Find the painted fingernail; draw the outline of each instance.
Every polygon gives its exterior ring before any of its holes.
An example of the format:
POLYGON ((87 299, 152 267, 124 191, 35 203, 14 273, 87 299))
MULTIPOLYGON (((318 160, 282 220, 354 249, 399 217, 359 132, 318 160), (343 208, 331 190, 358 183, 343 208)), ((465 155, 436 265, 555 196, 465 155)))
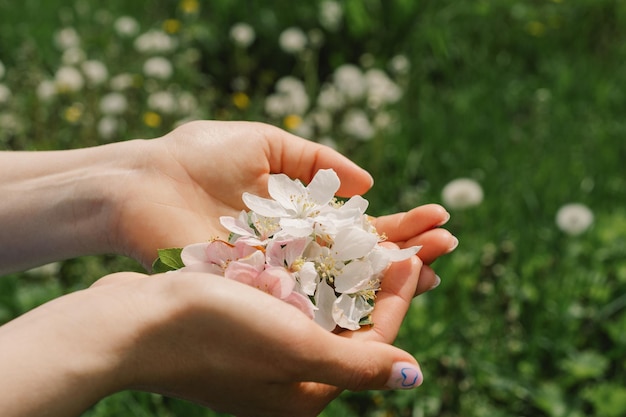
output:
POLYGON ((428 290, 429 291, 434 289, 439 286, 441 282, 441 278, 437 275, 435 275, 435 280, 432 285, 428 290))
POLYGON ((393 364, 391 375, 386 385, 389 389, 410 389, 419 386, 423 381, 423 377, 420 368, 415 364, 407 362, 397 362, 393 364))

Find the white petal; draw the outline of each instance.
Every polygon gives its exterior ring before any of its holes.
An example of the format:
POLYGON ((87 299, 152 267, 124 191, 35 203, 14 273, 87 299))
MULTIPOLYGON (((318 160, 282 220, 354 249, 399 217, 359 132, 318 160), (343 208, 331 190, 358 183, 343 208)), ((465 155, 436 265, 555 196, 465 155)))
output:
POLYGON ((342 230, 338 232, 331 250, 334 252, 336 259, 345 260, 357 259, 367 255, 376 245, 378 241, 378 237, 376 235, 355 227, 350 227, 352 228, 342 230))
POLYGON ((305 262, 304 264, 298 272, 299 281, 301 289, 304 293, 310 296, 314 295, 319 281, 319 278, 313 262, 305 262))
POLYGON ((360 328, 359 320, 369 314, 374 308, 366 302, 360 297, 354 297, 347 295, 341 295, 336 301, 333 306, 333 310, 332 315, 335 322, 341 327, 350 330, 356 330, 360 328))
POLYGON ((251 236, 255 235, 253 229, 248 226, 243 220, 242 215, 247 217, 243 211, 237 219, 233 217, 229 216, 221 216, 219 219, 221 224, 229 231, 238 235, 247 236, 251 236))
POLYGON ((341 273, 335 278, 335 290, 339 293, 347 293, 351 294, 366 289, 368 283, 372 277, 372 269, 369 262, 365 261, 352 261, 341 269, 341 273))
POLYGON ((418 253, 422 246, 413 246, 408 248, 400 249, 392 249, 381 247, 385 253, 388 258, 390 262, 395 262, 405 260, 418 253))
POLYGON ((330 169, 324 169, 318 171, 310 183, 307 187, 309 193, 314 202, 318 205, 324 205, 331 201, 340 186, 340 181, 334 170, 330 169))
POLYGON ((347 201, 344 204, 339 210, 356 209, 362 214, 365 213, 369 205, 369 203, 366 199, 362 197, 357 195, 352 197, 347 201))
POLYGON ((326 330, 331 331, 337 326, 332 315, 333 306, 336 300, 336 297, 333 289, 325 282, 321 282, 318 287, 315 297, 317 310, 316 309, 314 321, 326 330))
POLYGON ((247 207, 251 210, 263 216, 268 217, 278 217, 289 216, 289 214, 283 206, 277 202, 273 200, 264 198, 245 192, 244 191, 242 198, 247 207))
POLYGON ((181 254, 181 259, 184 265, 188 266, 199 263, 207 263, 208 261, 207 254, 206 250, 210 243, 197 243, 186 246, 182 249, 181 254))
POLYGON ((297 211, 297 205, 295 200, 298 200, 298 197, 306 196, 306 192, 305 188, 299 180, 291 180, 286 174, 275 174, 270 176, 268 183, 268 191, 271 197, 279 203, 280 205, 286 209, 297 211))

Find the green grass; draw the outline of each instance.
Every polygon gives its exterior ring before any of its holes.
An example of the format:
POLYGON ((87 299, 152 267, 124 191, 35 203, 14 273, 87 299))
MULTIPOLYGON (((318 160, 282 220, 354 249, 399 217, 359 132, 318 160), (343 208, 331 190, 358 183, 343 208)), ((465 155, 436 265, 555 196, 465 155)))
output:
MULTIPOLYGON (((266 120, 277 124, 262 112, 262 103, 278 77, 291 74, 307 81, 312 94, 337 65, 348 62, 359 64, 364 53, 382 69, 395 54, 406 54, 412 64, 402 101, 393 107, 394 129, 381 133, 369 142, 356 142, 334 131, 338 147, 374 174, 376 185, 368 195, 371 214, 383 214, 441 200, 442 186, 457 177, 470 177, 481 183, 486 197, 480 206, 453 212, 448 228, 461 240, 457 250, 433 265, 444 281, 438 289, 417 299, 403 326, 397 344, 417 356, 427 381, 416 391, 345 393, 324 412, 323 416, 621 416, 626 414, 626 360, 626 186, 623 165, 626 155, 626 24, 626 3, 615 0, 472 1, 346 0, 344 22, 339 32, 325 31, 326 41, 312 61, 302 62, 282 52, 275 41, 284 27, 319 28, 315 3, 216 1, 202 3, 199 16, 184 16, 175 2, 107 2, 107 12, 112 18, 129 13, 141 22, 143 31, 173 17, 182 21, 180 47, 170 58, 183 60, 184 50, 195 49, 199 59, 176 73, 172 84, 199 97, 199 115, 206 118, 266 120), (579 237, 567 236, 555 226, 557 208, 574 200, 592 208, 596 219, 592 228, 579 237), (239 20, 252 24, 258 36, 248 56, 236 51, 228 39, 228 29, 239 20), (231 81, 237 74, 249 77, 250 106, 242 110, 231 103, 231 81)), ((111 32, 110 21, 96 25, 98 9, 89 5, 81 15, 71 2, 0 1, 0 59, 10 71, 3 81, 13 90, 13 103, 0 106, 0 114, 16 114, 23 126, 9 134, 0 132, 0 145, 10 150, 75 147, 102 143, 94 126, 97 115, 94 104, 85 104, 84 118, 74 125, 63 119, 64 110, 78 99, 63 97, 48 107, 40 105, 32 92, 37 83, 59 68, 59 55, 52 42, 53 31, 70 24, 85 34, 84 48, 92 57, 105 60, 113 73, 139 70, 140 63, 129 42, 118 40, 111 32)), ((132 261, 110 257, 92 257, 64 262, 53 274, 16 274, 0 279, 0 320, 5 321, 53 297, 86 286, 96 278, 114 270, 138 268, 132 261)), ((86 412, 84 416, 217 416, 212 412, 184 402, 149 394, 125 392, 110 397, 86 412)), ((144 98, 139 88, 132 94, 138 107, 125 116, 124 138, 157 136, 169 130, 177 119, 164 117, 160 127, 143 125, 144 98)), ((101 91, 90 91, 85 98, 96 102, 101 91)))

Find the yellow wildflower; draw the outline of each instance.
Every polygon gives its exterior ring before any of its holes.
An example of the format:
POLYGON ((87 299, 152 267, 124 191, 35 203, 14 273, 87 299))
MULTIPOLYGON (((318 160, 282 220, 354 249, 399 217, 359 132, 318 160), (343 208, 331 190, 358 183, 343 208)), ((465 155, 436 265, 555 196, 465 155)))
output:
POLYGON ((181 26, 181 22, 177 19, 168 19, 164 21, 163 26, 164 31, 170 34, 174 34, 178 32, 179 31, 181 26))
POLYGON ((150 111, 144 113, 143 118, 144 124, 150 127, 154 128, 160 126, 162 121, 161 116, 157 113, 150 111))
POLYGON ((197 13, 199 9, 199 1, 197 0, 182 0, 180 4, 180 8, 181 8, 183 12, 188 14, 197 13))
POLYGON ((232 95, 232 100, 234 104, 238 109, 242 110, 246 109, 249 105, 250 101, 248 95, 242 92, 237 92, 232 95))
POLYGON ((289 115, 287 115, 283 120, 283 124, 287 130, 294 130, 298 128, 302 122, 302 118, 300 116, 293 114, 289 115))
POLYGON ((83 113, 83 110, 81 105, 77 104, 73 104, 65 109, 64 113, 64 117, 68 122, 72 123, 76 123, 81 117, 83 113))

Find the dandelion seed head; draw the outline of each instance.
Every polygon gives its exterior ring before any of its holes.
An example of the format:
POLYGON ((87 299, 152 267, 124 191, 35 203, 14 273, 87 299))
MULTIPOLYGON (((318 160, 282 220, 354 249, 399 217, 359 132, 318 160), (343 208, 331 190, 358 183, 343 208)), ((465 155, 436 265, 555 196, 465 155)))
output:
POLYGON ((445 206, 451 209, 466 209, 480 204, 483 200, 483 192, 482 188, 478 182, 469 178, 460 178, 452 181, 445 185, 442 191, 442 199, 445 206))
POLYGON ((256 35, 253 27, 246 23, 241 22, 233 25, 230 30, 230 36, 234 43, 239 46, 243 48, 247 48, 254 42, 256 35))
POLYGON ((566 234, 574 236, 579 235, 586 231, 593 224, 594 218, 593 212, 585 205, 580 203, 570 203, 564 205, 557 211, 556 218, 557 227, 566 234))
POLYGON ((307 38, 304 32, 299 28, 295 27, 291 27, 286 29, 280 34, 279 39, 279 45, 283 51, 292 54, 296 54, 303 51, 307 44, 307 38))

